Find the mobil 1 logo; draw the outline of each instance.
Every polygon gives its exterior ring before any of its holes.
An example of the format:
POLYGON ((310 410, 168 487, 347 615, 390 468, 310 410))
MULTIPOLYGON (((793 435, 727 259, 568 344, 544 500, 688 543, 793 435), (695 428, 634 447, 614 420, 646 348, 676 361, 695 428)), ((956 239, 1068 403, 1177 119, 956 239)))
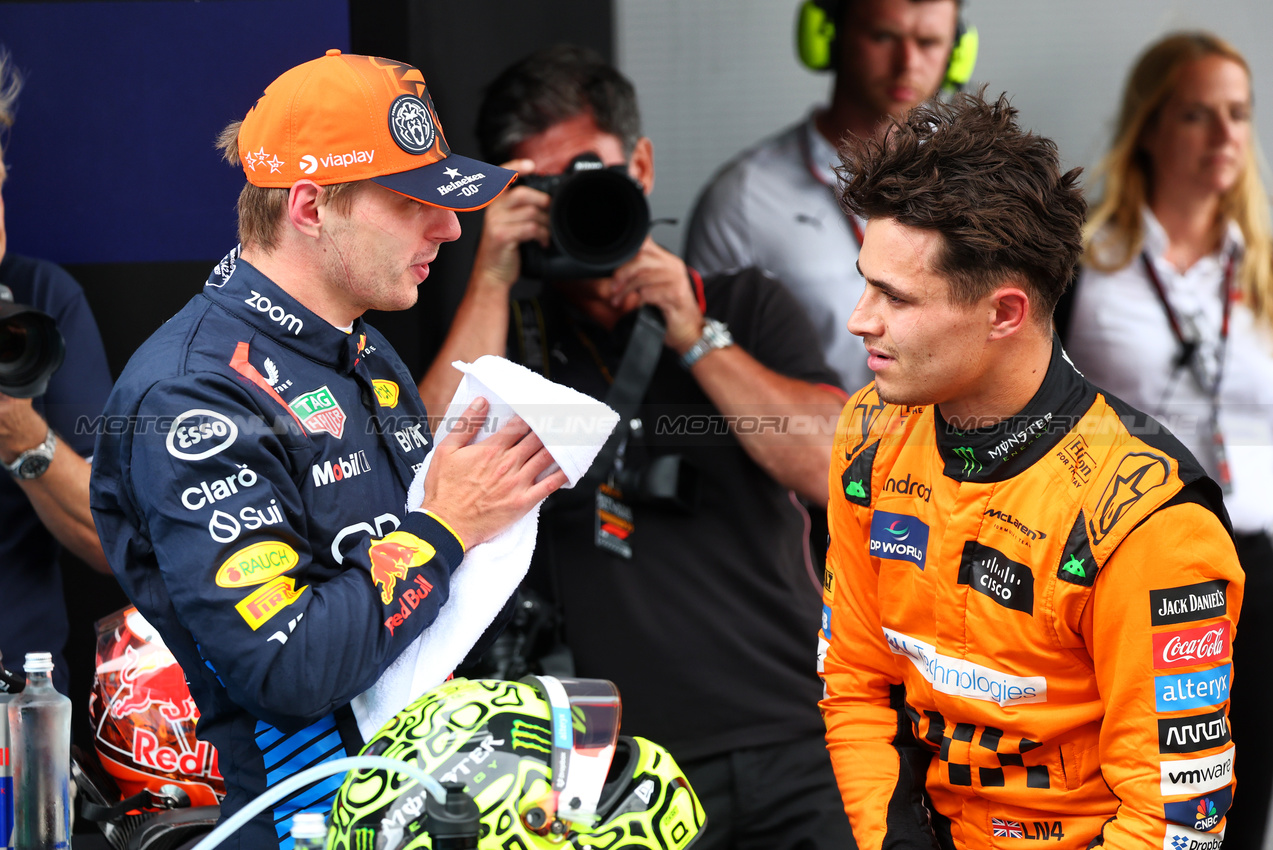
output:
POLYGON ((1224 615, 1227 610, 1227 580, 1219 579, 1211 581, 1171 588, 1150 591, 1151 619, 1152 625, 1158 626, 1203 620, 1224 615))
POLYGON ((1034 577, 1029 567, 1011 559, 998 550, 977 541, 967 541, 964 546, 958 576, 958 583, 969 586, 976 591, 992 599, 1003 607, 1033 615, 1034 577))

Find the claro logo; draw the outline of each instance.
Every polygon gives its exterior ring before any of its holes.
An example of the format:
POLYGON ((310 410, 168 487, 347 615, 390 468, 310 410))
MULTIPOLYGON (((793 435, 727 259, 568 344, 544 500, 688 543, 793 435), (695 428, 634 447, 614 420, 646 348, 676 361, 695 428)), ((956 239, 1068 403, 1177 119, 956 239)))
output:
POLYGON ((187 510, 199 510, 206 506, 231 497, 241 490, 255 486, 260 479, 255 472, 245 465, 240 465, 237 471, 221 479, 200 482, 197 486, 190 487, 182 491, 181 502, 187 510))

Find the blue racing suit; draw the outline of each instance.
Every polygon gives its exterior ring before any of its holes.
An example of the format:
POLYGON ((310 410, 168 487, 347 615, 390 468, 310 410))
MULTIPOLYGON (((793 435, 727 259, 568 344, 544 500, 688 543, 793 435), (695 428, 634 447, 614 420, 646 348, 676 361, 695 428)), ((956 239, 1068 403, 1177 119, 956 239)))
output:
MULTIPOLYGON (((464 553, 462 541, 434 515, 405 508, 407 489, 432 446, 426 415, 411 376, 385 338, 358 318, 348 334, 316 316, 237 255, 237 248, 214 270, 203 290, 136 351, 116 385, 99 426, 90 501, 107 558, 130 599, 159 632, 183 668, 201 715, 197 735, 215 745, 227 788, 223 816, 307 766, 355 752, 362 744, 349 706, 436 617, 464 553)), ((225 846, 262 848, 286 841, 293 813, 303 810, 327 811, 342 775, 318 783, 256 818, 225 846)))

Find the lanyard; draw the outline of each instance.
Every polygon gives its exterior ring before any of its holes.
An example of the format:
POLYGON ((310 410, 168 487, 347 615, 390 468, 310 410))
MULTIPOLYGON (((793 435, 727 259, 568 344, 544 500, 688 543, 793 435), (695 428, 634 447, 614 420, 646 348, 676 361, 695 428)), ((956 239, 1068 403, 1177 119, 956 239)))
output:
MULTIPOLYGON (((806 167, 815 180, 823 184, 835 195, 835 187, 823 176, 813 158, 812 147, 809 138, 809 132, 806 128, 800 136, 801 151, 806 167)), ((862 227, 856 216, 846 214, 859 249, 863 246, 864 235, 862 227)), ((815 127, 813 132, 818 132, 815 127)))
POLYGON ((1169 301, 1164 287, 1147 252, 1141 251, 1142 264, 1168 320, 1169 325, 1180 349, 1174 368, 1188 367, 1199 387, 1209 397, 1212 446, 1220 486, 1225 494, 1232 492, 1232 478, 1222 431, 1219 422, 1219 398, 1221 381, 1224 368, 1233 299, 1233 279, 1234 261, 1232 256, 1227 257, 1221 290, 1222 304, 1222 316, 1214 379, 1208 381, 1198 354, 1199 339, 1195 336, 1187 338, 1176 313, 1169 301))

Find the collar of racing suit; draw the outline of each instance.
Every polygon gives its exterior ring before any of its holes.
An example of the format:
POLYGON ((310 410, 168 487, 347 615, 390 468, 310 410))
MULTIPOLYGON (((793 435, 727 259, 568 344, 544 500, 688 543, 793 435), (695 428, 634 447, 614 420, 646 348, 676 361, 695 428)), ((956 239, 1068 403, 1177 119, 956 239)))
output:
POLYGON ((1023 409, 1014 416, 988 427, 977 428, 975 423, 948 423, 938 409, 934 409, 936 443, 944 463, 944 475, 957 480, 984 483, 1008 480, 1028 468, 1051 450, 1094 403, 1098 392, 1075 368, 1064 351, 1059 336, 1054 334, 1050 363, 1040 388, 1023 409))
POLYGON ((366 330, 362 317, 356 319, 349 333, 335 327, 308 309, 240 256, 240 246, 236 246, 210 273, 202 294, 220 307, 268 337, 308 358, 331 367, 344 374, 352 372, 367 344, 366 330))

